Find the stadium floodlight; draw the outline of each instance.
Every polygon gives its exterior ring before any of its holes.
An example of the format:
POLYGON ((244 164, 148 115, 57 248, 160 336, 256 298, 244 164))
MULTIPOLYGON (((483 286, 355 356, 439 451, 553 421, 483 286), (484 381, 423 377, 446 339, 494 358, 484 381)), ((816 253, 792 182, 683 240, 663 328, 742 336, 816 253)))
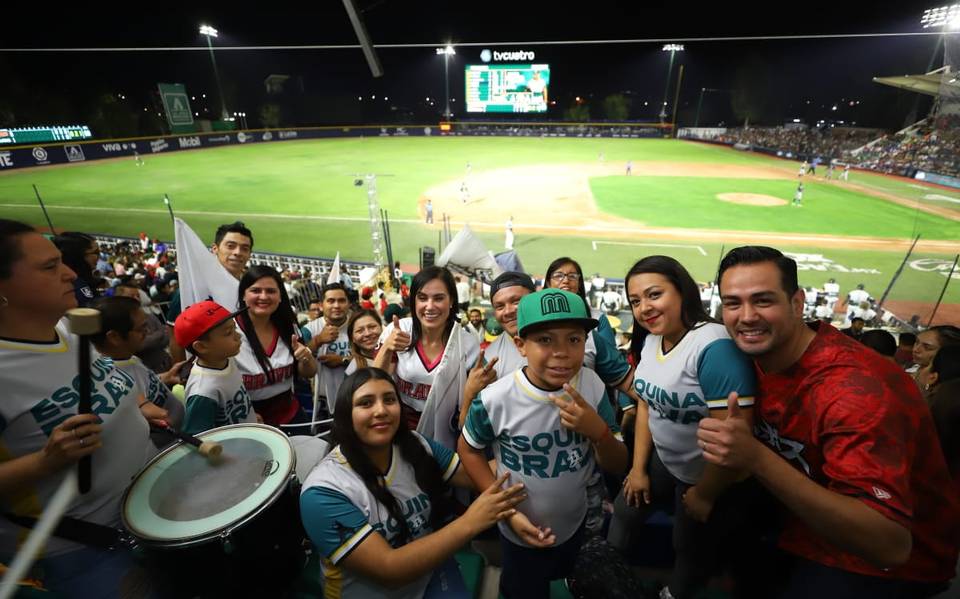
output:
POLYGON ((436 48, 435 53, 444 57, 445 91, 445 105, 444 118, 448 121, 451 117, 449 91, 449 61, 450 57, 456 55, 456 51, 451 44, 447 44, 444 48, 436 48))
POLYGON ((941 28, 955 30, 960 29, 960 3, 955 5, 936 7, 925 10, 921 18, 921 24, 923 28, 941 28))
POLYGON ((661 51, 666 52, 670 52, 670 59, 668 69, 668 73, 663 98, 661 105, 662 107, 659 116, 661 120, 661 123, 665 121, 667 116, 667 100, 673 65, 676 52, 680 52, 684 51, 684 46, 681 44, 664 44, 661 51))
POLYGON ((226 121, 229 115, 226 104, 217 68, 211 39, 218 36, 218 31, 213 27, 206 25, 201 25, 199 30, 200 34, 205 36, 207 43, 215 76, 215 79, 220 97, 221 101, 221 107, 222 111, 221 118, 226 121))

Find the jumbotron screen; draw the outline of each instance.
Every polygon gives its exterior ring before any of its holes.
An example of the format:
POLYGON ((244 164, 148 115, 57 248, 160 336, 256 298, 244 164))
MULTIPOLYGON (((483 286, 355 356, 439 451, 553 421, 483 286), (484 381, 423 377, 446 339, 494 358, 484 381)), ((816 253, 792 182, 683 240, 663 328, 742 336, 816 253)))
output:
POLYGON ((548 107, 548 92, 550 81, 549 64, 509 65, 469 65, 465 72, 467 113, 539 113, 546 112, 548 107))

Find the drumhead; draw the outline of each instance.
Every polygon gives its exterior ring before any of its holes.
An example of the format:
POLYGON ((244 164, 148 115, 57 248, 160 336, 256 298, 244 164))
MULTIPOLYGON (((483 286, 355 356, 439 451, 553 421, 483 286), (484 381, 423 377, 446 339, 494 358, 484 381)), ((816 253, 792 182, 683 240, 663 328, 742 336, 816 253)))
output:
POLYGON ((254 517, 286 490, 290 477, 296 466, 295 453, 286 435, 272 427, 256 424, 236 424, 210 430, 195 436, 204 441, 215 441, 223 445, 223 453, 218 462, 210 462, 193 447, 183 443, 172 446, 154 458, 136 477, 126 492, 123 500, 122 519, 128 530, 142 540, 176 545, 207 540, 254 517))

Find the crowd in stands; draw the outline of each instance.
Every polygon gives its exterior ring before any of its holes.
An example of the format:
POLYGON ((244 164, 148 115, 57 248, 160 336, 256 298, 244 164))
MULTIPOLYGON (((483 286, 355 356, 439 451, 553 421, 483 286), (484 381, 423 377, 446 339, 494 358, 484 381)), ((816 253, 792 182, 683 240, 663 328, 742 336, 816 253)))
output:
POLYGON ((960 115, 943 115, 932 121, 928 119, 907 132, 885 135, 856 154, 854 159, 859 166, 882 172, 911 176, 917 170, 936 173, 960 178, 960 115))
MULTIPOLYGON (((0 219, 0 437, 7 452, 0 460, 0 562, 8 563, 54 491, 77 461, 94 455, 93 492, 71 500, 66 518, 35 567, 36 585, 72 597, 118 597, 142 564, 127 547, 94 543, 90 532, 120 528, 127 484, 172 440, 168 427, 199 435, 222 426, 253 427, 290 438, 297 455, 299 518, 286 510, 295 539, 290 555, 274 553, 287 529, 263 530, 256 562, 272 576, 233 576, 211 569, 203 577, 151 570, 140 596, 285 596, 302 576, 312 576, 327 597, 468 597, 455 554, 474 540, 486 563, 499 568, 502 597, 548 598, 552 581, 562 580, 573 597, 694 598, 717 576, 735 597, 951 597, 960 551, 960 328, 942 325, 899 338, 864 326, 882 321, 863 285, 842 296, 835 280, 814 291, 799 288, 796 262, 771 247, 732 248, 720 262, 717 286, 699 286, 676 258, 654 255, 638 259, 617 286, 565 256, 551 261, 538 281, 523 272, 506 272, 482 285, 463 273, 429 265, 413 275, 386 269, 373 284, 300 262, 282 270, 268 260, 254 265, 255 234, 241 222, 223 224, 213 234, 210 261, 228 283, 223 301, 188 296, 171 282, 194 263, 176 263, 172 249, 146 237, 109 245, 82 233, 62 233, 49 240, 24 223, 0 219), (62 319, 78 303, 100 310, 102 329, 92 337, 94 414, 78 413, 76 406, 78 340, 62 319), (333 446, 307 460, 298 431, 329 425, 333 446), (169 336, 167 359, 150 363, 143 355, 151 325, 169 336), (645 581, 637 568, 651 552, 669 564, 659 581, 645 581), (300 573, 305 545, 321 557, 318 571, 300 573), (630 322, 628 344, 618 344, 615 317, 630 322), (671 526, 671 543, 658 538, 651 526, 671 526), (850 325, 839 331, 832 323, 839 312, 850 325), (167 302, 163 320, 149 310, 167 302), (296 574, 274 577, 282 564, 296 574)), ((164 493, 159 485, 142 511, 163 514, 183 498, 228 496, 232 487, 199 489, 183 483, 164 493)), ((241 560, 252 548, 220 539, 216 552, 241 560)), ((228 461, 198 468, 233 468, 229 452, 242 448, 225 442, 228 461)), ((257 458, 264 483, 276 463, 257 458)))
POLYGON ((714 138, 722 142, 770 150, 827 163, 831 160, 875 171, 912 177, 917 170, 960 177, 960 115, 942 115, 922 121, 900 133, 886 134, 874 129, 795 127, 755 127, 739 129, 730 129, 714 138))

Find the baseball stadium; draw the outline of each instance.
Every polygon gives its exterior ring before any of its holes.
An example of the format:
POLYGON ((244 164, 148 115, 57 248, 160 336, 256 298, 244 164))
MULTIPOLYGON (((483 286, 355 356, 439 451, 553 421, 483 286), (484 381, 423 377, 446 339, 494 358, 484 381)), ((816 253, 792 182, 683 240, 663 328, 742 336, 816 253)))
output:
POLYGON ((494 17, 472 6, 390 0, 345 0, 301 10, 169 9, 141 27, 120 14, 77 14, 39 30, 11 27, 0 51, 0 476, 0 598, 161 599, 239 597, 449 599, 817 599, 960 598, 960 4, 918 10, 891 2, 833 7, 821 18, 772 24, 768 7, 642 10, 613 2, 560 10, 517 5, 494 17))

